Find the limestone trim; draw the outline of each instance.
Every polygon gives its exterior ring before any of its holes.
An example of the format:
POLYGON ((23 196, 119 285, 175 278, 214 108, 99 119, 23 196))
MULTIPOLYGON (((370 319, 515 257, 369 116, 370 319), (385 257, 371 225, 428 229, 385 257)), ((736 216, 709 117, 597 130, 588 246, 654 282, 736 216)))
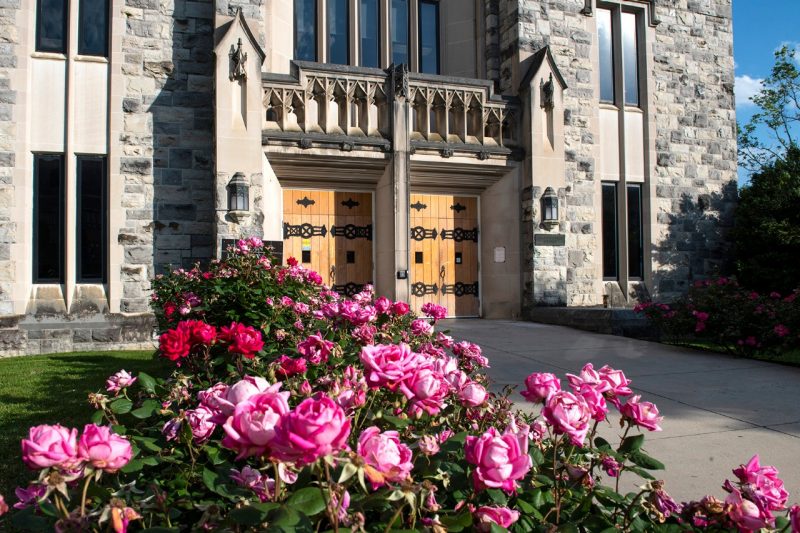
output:
MULTIPOLYGON (((661 21, 656 12, 656 0, 630 0, 628 1, 641 3, 647 5, 648 19, 650 26, 654 27, 659 25, 661 21)), ((581 13, 587 16, 593 16, 595 0, 585 0, 585 4, 581 11, 581 13)))

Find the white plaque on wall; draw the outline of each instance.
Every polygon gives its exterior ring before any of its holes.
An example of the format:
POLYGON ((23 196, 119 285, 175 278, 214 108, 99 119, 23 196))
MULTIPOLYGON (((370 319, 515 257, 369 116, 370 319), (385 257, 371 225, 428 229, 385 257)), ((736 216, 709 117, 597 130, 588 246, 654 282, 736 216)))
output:
POLYGON ((494 250, 494 262, 497 263, 504 263, 506 259, 506 251, 505 247, 495 247, 494 250))

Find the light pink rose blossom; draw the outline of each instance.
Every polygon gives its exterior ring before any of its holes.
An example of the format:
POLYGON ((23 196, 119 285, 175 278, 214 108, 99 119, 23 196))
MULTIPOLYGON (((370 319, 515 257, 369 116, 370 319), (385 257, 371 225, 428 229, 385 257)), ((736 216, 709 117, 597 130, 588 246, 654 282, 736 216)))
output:
POLYGON ((218 383, 211 388, 198 394, 201 402, 212 410, 218 413, 214 418, 214 422, 218 424, 223 424, 234 411, 237 405, 255 395, 272 389, 273 385, 263 378, 258 376, 246 376, 241 380, 228 388, 225 384, 218 383))
POLYGON ((495 428, 491 428, 480 436, 467 436, 465 444, 465 459, 475 467, 472 474, 474 489, 479 490, 487 488, 499 488, 507 492, 513 492, 517 486, 516 482, 524 477, 532 467, 532 461, 528 453, 528 437, 526 431, 515 431, 515 428, 509 428, 501 435, 495 428))
POLYGON ((753 502, 744 498, 739 490, 734 488, 725 500, 728 516, 731 520, 741 531, 748 532, 757 531, 772 524, 774 521, 771 516, 763 511, 753 502))
POLYGON ((320 457, 338 452, 346 447, 351 425, 343 409, 328 396, 320 394, 315 397, 305 399, 293 410, 281 416, 280 422, 276 428, 274 441, 272 445, 274 457, 282 461, 309 464, 314 462, 320 457))
POLYGON ((402 381, 410 377, 422 361, 422 356, 412 351, 406 343, 398 345, 376 345, 363 347, 360 354, 360 360, 364 364, 366 380, 372 388, 386 387, 394 391, 402 381))
POLYGON ((436 436, 428 435, 424 435, 420 440, 418 444, 420 451, 425 455, 431 456, 437 454, 440 450, 439 442, 436 436))
POLYGON ((447 310, 445 307, 435 304, 431 302, 426 302, 428 303, 423 304, 421 308, 422 313, 434 320, 434 322, 443 319, 447 316, 447 310))
POLYGON ((359 437, 357 449, 357 453, 362 457, 370 468, 366 468, 366 474, 374 490, 389 482, 401 482, 408 478, 413 467, 412 458, 412 453, 409 447, 401 442, 397 431, 386 431, 381 433, 379 427, 373 426, 364 430, 359 437))
POLYGON ((450 390, 450 386, 443 376, 430 367, 421 367, 400 384, 400 390, 410 401, 409 411, 415 416, 425 412, 432 415, 438 413, 445 405, 444 401, 450 390))
POLYGON ((110 427, 87 424, 84 429, 78 443, 78 455, 80 459, 96 468, 109 473, 114 473, 127 464, 132 456, 132 448, 130 442, 124 437, 113 432, 110 427))
POLYGON ((117 394, 123 389, 133 384, 138 378, 133 376, 123 369, 106 379, 106 391, 117 394))
POLYGON ((241 470, 231 469, 230 478, 240 486, 248 489, 255 493, 259 498, 262 503, 270 500, 274 492, 275 481, 267 475, 263 474, 257 470, 249 466, 245 465, 241 470))
POLYGON ((246 400, 237 404, 233 413, 224 424, 223 428, 226 434, 222 441, 223 446, 238 451, 237 459, 265 454, 275 436, 275 429, 282 415, 290 411, 287 400, 290 395, 290 391, 278 392, 281 384, 277 383, 264 392, 252 396, 246 400))
POLYGON ((375 300, 374 304, 375 310, 380 314, 387 314, 391 313, 392 303, 388 298, 382 296, 375 300))
POLYGON ((1 516, 8 512, 9 508, 9 507, 5 501, 3 496, 4 495, 0 494, 0 516, 1 516))
POLYGON ((434 328, 427 320, 421 319, 414 319, 411 324, 411 331, 414 335, 421 336, 427 336, 433 334, 434 328))
POLYGON ((779 473, 775 467, 768 465, 760 466, 760 457, 756 453, 746 465, 742 465, 738 468, 733 470, 733 473, 739 480, 743 484, 749 485, 758 496, 766 502, 770 511, 784 510, 789 497, 789 495, 784 486, 784 482, 778 477, 779 473))
POLYGON ((476 530, 482 532, 489 532, 492 528, 492 524, 496 524, 504 528, 508 528, 512 525, 519 519, 520 515, 518 511, 510 509, 506 507, 497 507, 483 506, 476 509, 473 514, 476 520, 476 530))
POLYGON ((76 466, 77 460, 77 429, 69 429, 59 425, 38 425, 30 428, 28 438, 21 441, 22 452, 22 460, 30 469, 42 469, 52 467, 57 467, 63 470, 69 470, 76 466))
POLYGON ((591 414, 588 406, 583 398, 566 391, 558 391, 549 397, 542 412, 546 420, 553 428, 556 434, 568 434, 573 445, 582 446, 589 429, 591 414))
POLYGON ((474 381, 466 384, 458 391, 459 398, 464 406, 472 407, 476 407, 484 404, 487 398, 488 394, 485 388, 480 384, 474 381))
POLYGON ((594 384, 582 383, 577 391, 576 389, 575 394, 583 398, 587 405, 591 413, 592 418, 597 421, 605 421, 608 411, 606 400, 604 395, 598 391, 594 384))
POLYGON ((185 411, 186 419, 191 429, 194 440, 198 443, 202 443, 208 440, 217 426, 212 420, 214 416, 214 412, 204 405, 200 405, 195 409, 185 411))
POLYGON ((544 403, 549 396, 561 389, 560 382, 557 376, 551 373, 531 373, 525 380, 526 391, 521 391, 521 395, 531 402, 536 403, 544 403))
POLYGON ((578 375, 570 374, 566 374, 570 387, 576 392, 582 384, 587 383, 594 386, 597 391, 601 393, 611 390, 611 385, 601 377, 600 373, 594 370, 592 363, 586 363, 578 375))
POLYGON ((608 384, 608 389, 605 393, 606 398, 619 408, 620 404, 618 398, 632 395, 633 391, 629 387, 631 380, 627 379, 623 371, 614 369, 608 365, 604 365, 598 372, 600 379, 608 384))
POLYGON ((660 423, 664 419, 659 414, 657 407, 651 402, 640 402, 641 397, 637 395, 631 397, 622 407, 620 411, 623 417, 633 422, 633 423, 650 431, 661 431, 660 423))
POLYGON ((333 343, 323 338, 319 331, 317 334, 311 335, 306 339, 297 345, 297 351, 311 363, 315 364, 319 364, 328 360, 328 358, 334 347, 333 343))

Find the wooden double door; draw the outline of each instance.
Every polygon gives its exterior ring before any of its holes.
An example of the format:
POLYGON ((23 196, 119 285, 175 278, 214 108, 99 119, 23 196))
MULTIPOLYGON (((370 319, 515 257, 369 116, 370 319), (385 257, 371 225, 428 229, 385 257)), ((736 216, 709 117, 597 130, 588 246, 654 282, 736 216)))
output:
POLYGON ((283 189, 283 224, 284 258, 293 257, 305 267, 317 271, 322 277, 324 283, 340 293, 351 296, 361 290, 365 284, 373 283, 373 246, 372 197, 370 193, 283 189))
POLYGON ((450 316, 479 316, 480 310, 479 290, 478 198, 469 196, 412 194, 410 204, 410 259, 411 305, 417 312, 424 303, 433 302, 446 307, 450 316))

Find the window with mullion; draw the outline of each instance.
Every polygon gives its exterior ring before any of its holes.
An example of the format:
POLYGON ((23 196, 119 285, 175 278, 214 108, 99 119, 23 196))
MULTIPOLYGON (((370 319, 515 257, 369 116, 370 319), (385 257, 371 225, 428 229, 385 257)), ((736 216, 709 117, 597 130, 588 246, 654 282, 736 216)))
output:
POLYGON ((379 0, 360 0, 360 58, 359 65, 367 67, 380 67, 380 15, 379 0))
POLYGON ((79 20, 78 33, 78 54, 85 55, 108 57, 109 9, 108 0, 80 0, 78 16, 79 20))
POLYGON ((67 0, 37 0, 36 17, 36 51, 41 52, 45 52, 66 53, 67 49, 68 20, 69 12, 69 4, 67 0))
POLYGON ((643 251, 644 247, 643 234, 642 197, 642 184, 627 184, 627 233, 628 251, 628 274, 630 278, 636 278, 640 279, 644 277, 643 260, 643 251))
POLYGON ((328 58, 326 62, 336 64, 349 64, 349 0, 327 0, 328 47, 328 58))
POLYGON ((33 168, 34 172, 33 189, 33 283, 64 283, 65 223, 65 189, 64 156, 60 154, 33 154, 33 168))
POLYGON ((617 184, 613 182, 604 182, 601 189, 602 219, 602 249, 603 275, 604 279, 615 280, 619 278, 619 258, 618 219, 617 184))
POLYGON ((317 61, 317 0, 294 0, 294 59, 305 61, 317 61))
POLYGON ((78 263, 77 276, 79 282, 105 283, 107 279, 106 273, 107 255, 107 185, 106 158, 102 156, 77 156, 77 198, 78 202, 77 209, 78 218, 76 226, 77 234, 78 263))
POLYGON ((612 20, 612 12, 608 9, 598 9, 596 14, 598 35, 599 60, 600 98, 601 102, 611 103, 615 103, 615 79, 614 56, 614 36, 612 20))
POLYGON ((424 73, 435 74, 439 74, 439 5, 438 1, 432 0, 420 0, 419 5, 419 71, 424 73))
POLYGON ((639 50, 637 32, 637 14, 628 12, 621 12, 621 39, 624 80, 624 103, 627 105, 636 106, 640 106, 639 87, 639 50))
POLYGON ((409 64, 409 0, 391 0, 391 22, 392 62, 395 64, 409 64))

